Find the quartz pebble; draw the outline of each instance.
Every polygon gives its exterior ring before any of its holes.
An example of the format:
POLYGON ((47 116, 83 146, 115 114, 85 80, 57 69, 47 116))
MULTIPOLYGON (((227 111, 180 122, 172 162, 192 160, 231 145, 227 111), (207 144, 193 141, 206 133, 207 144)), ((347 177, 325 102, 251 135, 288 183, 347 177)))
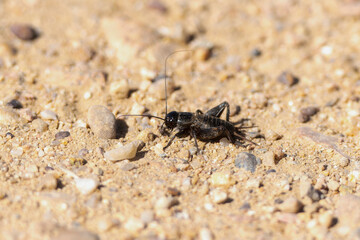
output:
POLYGON ((38 34, 36 30, 31 25, 27 24, 15 24, 11 26, 10 25, 10 29, 13 34, 20 39, 26 41, 28 41, 36 39, 38 36, 38 34))
POLYGON ((89 108, 88 113, 88 122, 91 129, 97 137, 105 139, 112 139, 116 137, 116 119, 113 113, 104 106, 98 105, 94 105, 89 108))
POLYGON ((235 184, 235 180, 234 180, 229 172, 216 172, 212 174, 210 180, 211 185, 217 187, 227 187, 231 186, 235 184))
POLYGON ((244 152, 242 152, 236 156, 235 162, 235 166, 239 168, 244 168, 244 169, 253 173, 256 169, 256 165, 260 164, 260 160, 256 158, 256 156, 250 153, 244 152))
POLYGON ((226 202, 228 200, 228 196, 226 192, 218 189, 215 189, 210 192, 210 197, 213 202, 217 204, 221 204, 226 202))
POLYGON ((22 147, 16 147, 18 148, 13 148, 10 152, 10 154, 14 157, 20 157, 23 153, 24 152, 22 147))
POLYGON ((58 118, 55 112, 54 112, 50 110, 46 109, 47 110, 44 110, 40 112, 40 116, 42 119, 49 120, 57 120, 58 118))
POLYGON ((138 142, 136 141, 132 141, 134 142, 129 143, 124 146, 119 147, 105 152, 103 156, 107 159, 106 160, 113 162, 119 161, 127 159, 131 159, 135 157, 137 152, 138 146, 138 142))
POLYGON ((214 238, 212 232, 207 228, 201 228, 199 232, 199 239, 202 240, 212 240, 214 238))
POLYGON ((287 198, 284 202, 279 205, 279 209, 283 212, 292 213, 297 213, 302 209, 303 205, 299 200, 294 197, 289 197, 291 198, 287 198))
POLYGON ((76 178, 75 180, 75 184, 78 190, 84 195, 90 194, 91 193, 95 191, 99 185, 99 181, 97 179, 89 178, 76 178))
POLYGON ((91 232, 84 230, 63 230, 54 238, 52 239, 57 240, 100 240, 100 237, 97 235, 91 232))

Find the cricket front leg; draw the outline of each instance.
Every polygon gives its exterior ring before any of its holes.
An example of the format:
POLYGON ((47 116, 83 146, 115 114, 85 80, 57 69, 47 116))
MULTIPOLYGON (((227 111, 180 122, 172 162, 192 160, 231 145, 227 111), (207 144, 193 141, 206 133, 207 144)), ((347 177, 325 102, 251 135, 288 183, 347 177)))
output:
POLYGON ((163 146, 163 151, 165 151, 165 149, 169 147, 172 143, 176 136, 177 137, 178 137, 182 135, 183 133, 184 135, 184 130, 180 130, 175 134, 174 134, 168 142, 166 146, 164 148, 163 146))
POLYGON ((224 102, 213 108, 206 112, 205 115, 209 115, 212 116, 217 117, 219 118, 225 109, 226 107, 226 121, 229 121, 230 111, 229 107, 229 103, 225 101, 224 102))

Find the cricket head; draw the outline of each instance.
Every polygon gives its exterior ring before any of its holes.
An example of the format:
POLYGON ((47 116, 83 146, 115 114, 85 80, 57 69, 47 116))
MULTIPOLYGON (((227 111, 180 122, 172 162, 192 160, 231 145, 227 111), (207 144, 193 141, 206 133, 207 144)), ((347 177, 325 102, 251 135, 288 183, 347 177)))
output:
POLYGON ((165 118, 165 123, 166 127, 170 129, 174 129, 177 126, 178 114, 179 116, 178 112, 174 111, 173 111, 169 113, 168 113, 165 118))

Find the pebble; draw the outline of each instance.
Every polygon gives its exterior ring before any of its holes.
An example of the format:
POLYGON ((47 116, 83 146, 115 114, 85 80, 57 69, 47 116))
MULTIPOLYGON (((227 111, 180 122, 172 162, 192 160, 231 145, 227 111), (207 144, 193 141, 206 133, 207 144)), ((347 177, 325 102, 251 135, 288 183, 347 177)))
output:
POLYGON ((126 160, 122 161, 118 163, 121 170, 125 171, 129 171, 133 170, 137 168, 137 165, 133 163, 129 162, 129 160, 126 160))
POLYGON ((334 191, 338 191, 340 186, 340 185, 337 181, 333 180, 330 180, 327 185, 329 189, 330 190, 334 191))
POLYGON ((14 134, 10 133, 12 132, 7 132, 5 135, 6 138, 10 138, 11 139, 15 137, 14 134))
POLYGON ((124 79, 123 79, 119 81, 115 81, 110 84, 109 93, 113 96, 117 98, 122 99, 126 98, 129 96, 130 88, 128 80, 124 79))
POLYGON ((349 194, 347 194, 340 197, 335 206, 336 208, 335 213, 338 218, 340 226, 347 226, 351 227, 354 226, 358 226, 358 225, 360 221, 360 197, 355 195, 349 194))
POLYGON ((211 231, 207 228, 201 228, 199 232, 199 240, 210 240, 214 239, 214 237, 211 231))
POLYGON ((58 140, 63 139, 70 136, 70 132, 68 131, 61 131, 55 134, 55 139, 58 140))
POLYGON ((53 174, 46 174, 45 176, 41 177, 39 184, 40 191, 41 190, 53 190, 57 188, 57 180, 53 174))
POLYGON ((179 204, 179 202, 177 198, 171 196, 169 197, 161 197, 156 201, 155 206, 156 209, 169 209, 174 206, 179 204))
POLYGON ((280 140, 283 136, 284 135, 279 134, 276 132, 270 129, 266 132, 266 139, 271 141, 275 141, 280 140))
POLYGON ((141 213, 141 217, 140 217, 142 222, 146 225, 150 223, 155 219, 155 215, 154 211, 150 210, 146 210, 141 213))
POLYGON ((253 57, 260 57, 262 55, 262 51, 260 49, 256 48, 255 48, 251 50, 250 55, 253 57))
POLYGON ((47 110, 44 110, 40 112, 40 116, 42 119, 49 120, 57 120, 58 118, 55 112, 54 112, 50 110, 46 109, 47 110))
POLYGON ((176 196, 180 196, 181 194, 180 190, 176 189, 178 188, 169 187, 167 190, 167 191, 171 196, 175 197, 176 196))
POLYGON ((99 185, 99 181, 97 179, 91 178, 76 178, 75 180, 75 184, 77 188, 83 195, 87 195, 95 191, 99 185))
POLYGON ((263 158, 262 163, 266 166, 272 167, 276 165, 275 156, 275 154, 271 151, 266 152, 263 156, 263 158))
POLYGON ((103 156, 107 159, 106 160, 113 162, 119 161, 127 159, 131 159, 135 157, 137 152, 138 146, 138 142, 136 141, 132 141, 134 142, 129 143, 124 146, 119 147, 105 152, 103 156))
POLYGON ((140 219, 134 218, 132 217, 127 220, 124 225, 124 228, 134 234, 138 234, 143 228, 144 230, 145 225, 140 219))
POLYGON ((14 157, 20 157, 23 153, 24 152, 22 147, 15 147, 17 148, 13 148, 10 152, 10 154, 14 157))
POLYGON ((54 238, 52 239, 57 240, 100 240, 100 237, 97 235, 91 232, 84 230, 63 230, 54 238))
POLYGON ((301 123, 305 123, 309 121, 310 121, 311 117, 313 116, 317 113, 318 113, 320 109, 317 107, 316 107, 310 106, 312 107, 308 107, 300 109, 300 113, 298 118, 301 123))
POLYGON ((325 212, 320 214, 318 218, 320 224, 325 227, 328 228, 330 228, 334 223, 334 215, 331 211, 327 211, 325 212))
POLYGON ((19 100, 15 99, 12 100, 6 103, 6 105, 12 108, 17 109, 21 109, 23 106, 19 100))
POLYGON ((299 78, 293 75, 292 73, 284 71, 285 72, 283 72, 279 75, 277 79, 278 81, 279 82, 290 87, 298 83, 299 82, 299 78))
POLYGON ((97 230, 101 232, 106 232, 110 230, 116 223, 117 222, 112 219, 113 218, 108 217, 104 217, 98 220, 96 226, 97 224, 97 230))
POLYGON ((10 29, 13 34, 20 39, 26 41, 28 41, 36 39, 39 35, 35 28, 28 24, 15 24, 11 26, 10 25, 10 29))
POLYGON ((213 202, 217 204, 221 204, 226 202, 228 199, 228 194, 224 191, 219 189, 215 189, 210 192, 210 197, 212 201, 213 202))
POLYGON ((297 199, 294 197, 289 197, 291 198, 287 198, 284 202, 279 205, 279 209, 283 212, 292 213, 298 213, 303 208, 303 204, 297 199))
POLYGON ((251 189, 259 188, 261 186, 262 182, 260 178, 255 178, 251 179, 250 178, 247 182, 246 180, 246 188, 251 189))
POLYGON ((231 174, 229 173, 231 172, 216 172, 211 175, 210 180, 211 185, 215 187, 229 187, 235 184, 235 180, 233 179, 231 174))
POLYGON ((211 55, 211 49, 209 48, 198 48, 197 50, 196 48, 194 55, 195 59, 201 61, 205 61, 209 59, 211 55))
POLYGON ((130 114, 137 115, 143 114, 145 112, 146 108, 142 105, 136 102, 135 102, 132 107, 130 111, 130 114))
POLYGON ((20 118, 19 114, 12 109, 10 108, 4 107, 0 107, 0 123, 5 125, 9 125, 17 123, 20 119, 20 118))
POLYGON ((94 105, 89 108, 88 113, 88 122, 91 129, 97 137, 105 139, 111 139, 116 138, 116 119, 113 113, 104 106, 98 105, 94 105))
POLYGON ((353 170, 355 171, 351 171, 348 175, 348 178, 350 182, 357 183, 360 179, 360 171, 356 170, 353 170))
POLYGON ((253 173, 256 169, 256 165, 260 164, 261 163, 259 159, 254 155, 250 153, 244 152, 242 152, 236 156, 235 162, 235 166, 239 168, 244 168, 244 169, 253 173))

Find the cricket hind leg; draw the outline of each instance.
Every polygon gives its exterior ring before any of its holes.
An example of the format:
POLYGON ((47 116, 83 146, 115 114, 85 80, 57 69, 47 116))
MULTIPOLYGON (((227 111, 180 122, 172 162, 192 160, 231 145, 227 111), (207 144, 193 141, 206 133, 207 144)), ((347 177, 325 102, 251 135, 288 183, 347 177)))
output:
POLYGON ((229 103, 225 101, 215 107, 209 110, 204 114, 206 115, 213 116, 219 118, 225 109, 226 107, 226 121, 229 121, 230 114, 229 103))

